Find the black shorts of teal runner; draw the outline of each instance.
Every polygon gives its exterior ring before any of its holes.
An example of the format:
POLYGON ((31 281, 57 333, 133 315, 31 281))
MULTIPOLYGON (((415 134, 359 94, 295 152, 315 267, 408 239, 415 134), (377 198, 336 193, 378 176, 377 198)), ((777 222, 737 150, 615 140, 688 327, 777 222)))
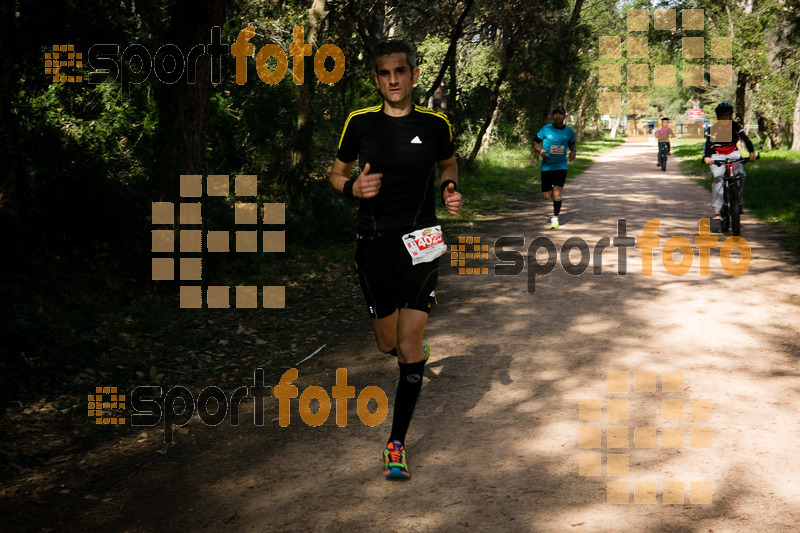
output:
POLYGON ((541 187, 543 192, 549 192, 556 186, 564 188, 567 173, 567 169, 560 169, 558 170, 543 170, 541 173, 541 187))

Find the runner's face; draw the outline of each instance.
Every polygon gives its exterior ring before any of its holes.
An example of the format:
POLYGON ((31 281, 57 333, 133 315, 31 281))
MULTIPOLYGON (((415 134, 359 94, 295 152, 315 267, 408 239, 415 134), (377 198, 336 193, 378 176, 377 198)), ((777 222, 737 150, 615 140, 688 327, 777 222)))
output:
POLYGON ((407 62, 406 53, 394 53, 379 57, 377 61, 377 73, 373 73, 375 83, 385 102, 393 107, 402 107, 410 105, 413 86, 416 82, 419 74, 418 68, 411 69, 407 62))
POLYGON ((553 123, 557 126, 561 126, 564 122, 565 116, 563 113, 559 112, 554 112, 553 115, 553 123))

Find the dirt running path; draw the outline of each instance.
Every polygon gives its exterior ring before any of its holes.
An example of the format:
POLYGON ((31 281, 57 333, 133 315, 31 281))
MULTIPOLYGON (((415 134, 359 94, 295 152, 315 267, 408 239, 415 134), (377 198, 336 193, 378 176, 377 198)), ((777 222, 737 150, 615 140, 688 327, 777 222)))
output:
MULTIPOLYGON (((313 429, 301 423, 293 402, 291 426, 197 429, 191 443, 175 446, 159 466, 124 488, 128 502, 123 509, 108 509, 105 531, 185 530, 288 531, 794 531, 800 521, 800 428, 797 415, 800 404, 800 287, 797 263, 781 250, 770 228, 745 215, 742 230, 753 252, 747 273, 733 278, 721 269, 718 249, 711 254, 709 277, 700 276, 697 249, 690 272, 680 278, 666 272, 658 249, 653 257, 653 276, 643 277, 641 249, 627 250, 627 276, 617 275, 616 248, 604 252, 601 275, 569 276, 559 264, 550 275, 537 277, 535 295, 527 292, 527 270, 518 276, 459 275, 448 265, 440 282, 440 305, 432 315, 426 340, 434 350, 407 444, 412 481, 389 483, 380 476, 379 453, 388 433, 389 419, 375 429, 360 424, 351 399, 347 428, 336 427, 333 412, 324 425, 313 429), (608 450, 605 427, 628 427, 630 448, 608 450), (608 393, 606 379, 608 371, 628 371, 629 393, 608 393), (579 421, 580 399, 601 399, 602 420, 579 421), (607 482, 625 483, 631 501, 625 505, 607 504, 607 482), (634 392, 634 372, 656 372, 655 392, 634 392), (628 399, 628 420, 608 421, 608 399, 628 399), (628 475, 609 476, 607 454, 628 455, 628 475), (683 392, 663 392, 664 371, 682 372, 683 392), (602 435, 601 448, 579 449, 579 432, 602 435), (684 490, 685 504, 664 504, 664 482, 668 490, 684 490), (600 457, 600 476, 579 476, 580 455, 589 467, 600 457), (711 400, 711 420, 703 420, 692 399, 711 400), (667 405, 677 420, 662 420, 662 405, 667 405), (635 504, 634 485, 639 481, 637 496, 656 503, 635 504), (653 434, 655 448, 633 447, 643 446, 653 434), (710 496, 712 504, 691 503, 710 496)), ((709 216, 709 192, 679 174, 674 160, 665 174, 655 169, 653 145, 628 143, 600 157, 587 172, 567 183, 561 229, 552 232, 545 223, 551 207, 540 201, 527 209, 499 214, 473 231, 486 244, 502 236, 523 236, 527 245, 537 235, 548 235, 559 247, 569 236, 581 237, 592 247, 602 238, 616 235, 618 218, 626 218, 629 237, 639 235, 649 219, 661 218, 661 244, 676 234, 694 242, 700 218, 709 216)), ((353 333, 352 342, 324 355, 324 371, 313 372, 300 365, 299 385, 332 387, 335 368, 346 367, 357 392, 369 384, 391 391, 396 365, 376 352, 365 320, 353 333)), ((274 400, 268 403, 267 424, 278 414, 274 400)), ((492 268, 494 260, 472 260, 472 265, 492 268)))

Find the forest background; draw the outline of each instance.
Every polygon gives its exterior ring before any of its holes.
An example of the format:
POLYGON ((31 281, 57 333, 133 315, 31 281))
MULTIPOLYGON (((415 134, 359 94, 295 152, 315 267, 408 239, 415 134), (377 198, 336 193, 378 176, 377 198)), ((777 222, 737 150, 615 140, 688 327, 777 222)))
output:
MULTIPOLYGON (((355 205, 330 193, 326 180, 344 122, 351 111, 381 102, 369 77, 371 46, 383 37, 402 37, 416 44, 421 75, 414 96, 415 103, 445 113, 452 124, 465 189, 482 178, 481 155, 519 146, 526 150, 556 103, 565 106, 579 142, 626 135, 620 124, 659 116, 684 117, 689 109, 702 109, 713 120, 713 107, 723 99, 734 103, 736 117, 764 149, 800 150, 800 3, 796 0, 661 2, 592 0, 448 0, 401 2, 350 0, 209 0, 200 2, 101 0, 88 7, 74 0, 50 4, 4 1, 0 5, 0 237, 4 251, 0 287, 3 356, 0 360, 0 395, 7 400, 29 400, 57 384, 63 388, 88 366, 108 362, 120 337, 162 328, 173 320, 178 300, 178 282, 151 280, 152 202, 180 202, 179 175, 237 175, 258 176, 258 204, 285 203, 286 223, 269 229, 285 230, 285 254, 202 254, 203 272, 212 272, 220 284, 285 285, 325 264, 341 262, 352 241, 355 205), (163 61, 165 45, 174 45, 186 55, 195 45, 211 43, 213 26, 220 27, 220 45, 232 45, 243 28, 253 26, 255 50, 274 43, 288 54, 298 26, 313 50, 304 63, 305 82, 297 85, 290 72, 276 85, 262 82, 250 58, 246 83, 236 83, 236 57, 228 54, 213 68, 209 56, 202 56, 192 70, 197 83, 187 83, 188 66, 178 82, 161 83, 154 69, 143 82, 142 63, 131 50, 148 50, 152 61, 163 61), (624 74, 616 87, 600 85, 600 65, 625 64, 628 9, 648 9, 649 29, 635 33, 648 39, 648 56, 635 61, 649 66, 647 111, 627 114, 624 106, 629 90, 624 74), (713 85, 706 67, 702 85, 657 85, 655 65, 674 65, 679 76, 690 61, 681 52, 685 36, 704 37, 707 48, 715 37, 731 37, 731 57, 707 61, 733 65, 729 85, 713 85), (118 44, 118 66, 132 84, 110 74, 88 83, 89 62, 63 71, 85 77, 83 82, 55 82, 45 70, 45 58, 55 45, 70 44, 85 56, 93 44, 118 44), (346 61, 342 78, 330 86, 314 74, 314 54, 325 43, 340 48, 346 61), (597 36, 621 36, 622 53, 617 61, 601 58, 597 36), (674 32, 654 29, 653 12, 673 9, 678 21, 674 32), (704 30, 682 30, 681 15, 687 9, 703 9, 704 30), (623 104, 619 113, 602 113, 603 94, 619 92, 623 104)), ((203 229, 234 231, 233 195, 203 204, 203 229)), ((154 360, 143 358, 113 376, 118 383, 159 376, 154 360)), ((309 299, 289 289, 287 304, 309 299)))

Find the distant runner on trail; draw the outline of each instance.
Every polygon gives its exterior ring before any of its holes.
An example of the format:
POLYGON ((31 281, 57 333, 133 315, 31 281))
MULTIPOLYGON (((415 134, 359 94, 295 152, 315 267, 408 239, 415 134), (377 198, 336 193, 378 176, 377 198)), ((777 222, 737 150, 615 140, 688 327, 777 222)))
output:
POLYGON ((566 112, 562 106, 555 106, 552 111, 553 121, 540 129, 533 141, 533 147, 542 156, 541 169, 541 183, 543 199, 550 200, 552 195, 554 213, 550 220, 552 229, 556 229, 560 226, 558 217, 562 204, 561 195, 567 175, 567 161, 572 162, 576 156, 576 148, 574 131, 564 123, 566 112), (569 156, 565 155, 569 148, 569 156))
POLYGON ((356 267, 379 351, 397 357, 400 375, 396 390, 391 433, 382 455, 384 477, 410 479, 404 444, 406 434, 421 388, 424 367, 429 355, 429 347, 422 342, 428 314, 435 300, 440 256, 447 251, 434 208, 440 200, 449 214, 458 215, 462 205, 462 195, 457 191, 458 173, 451 127, 444 115, 411 104, 412 89, 419 76, 414 48, 403 40, 388 40, 378 44, 373 52, 374 64, 373 80, 383 99, 383 104, 351 112, 344 126, 329 182, 333 190, 345 197, 359 199, 359 217, 357 227, 356 267), (362 170, 356 179, 349 179, 356 158, 362 170), (440 180, 435 184, 437 167, 440 180))

